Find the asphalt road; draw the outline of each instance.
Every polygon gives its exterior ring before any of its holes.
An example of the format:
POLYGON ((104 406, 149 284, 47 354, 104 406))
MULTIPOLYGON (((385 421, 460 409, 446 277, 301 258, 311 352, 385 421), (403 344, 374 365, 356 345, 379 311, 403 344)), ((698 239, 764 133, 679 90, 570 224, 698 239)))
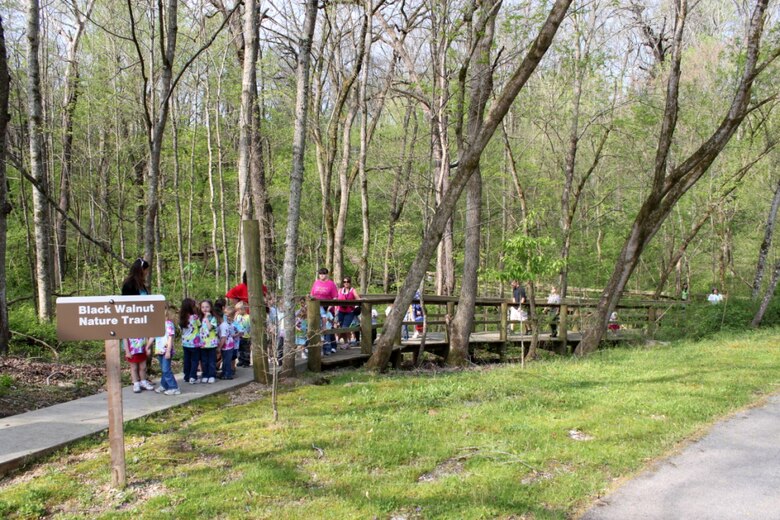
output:
POLYGON ((681 520, 780 519, 780 395, 775 395, 763 406, 739 412, 731 418, 715 425, 705 437, 687 447, 678 455, 660 462, 652 469, 627 483, 610 495, 600 500, 582 516, 581 520, 681 520))

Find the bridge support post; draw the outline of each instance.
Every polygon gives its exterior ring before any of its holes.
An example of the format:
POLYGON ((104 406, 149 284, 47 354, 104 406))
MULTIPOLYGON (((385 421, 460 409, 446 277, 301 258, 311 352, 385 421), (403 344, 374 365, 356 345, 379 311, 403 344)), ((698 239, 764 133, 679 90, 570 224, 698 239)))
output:
POLYGON ((450 332, 450 327, 451 321, 455 314, 455 306, 454 302, 446 302, 446 314, 445 321, 447 322, 445 325, 445 333, 446 349, 445 358, 447 358, 449 354, 451 341, 450 332))
POLYGON ((321 333, 320 300, 310 299, 307 302, 307 318, 308 352, 307 367, 309 371, 316 372, 321 372, 321 356, 322 352, 321 345, 321 333))
POLYGON ((575 308, 573 316, 572 315, 573 321, 572 330, 575 331, 580 331, 579 323, 581 318, 580 313, 580 308, 579 306, 575 308))
POLYGON ((508 321, 507 317, 508 313, 508 302, 502 302, 500 306, 500 327, 499 331, 500 347, 499 356, 502 363, 506 361, 507 341, 507 335, 508 321))
POLYGON ((648 307, 648 337, 654 338, 656 331, 656 308, 652 305, 648 307))
POLYGON ((373 343, 372 332, 373 327, 372 320, 372 305, 364 301, 361 305, 360 327, 361 335, 361 353, 370 355, 372 352, 373 343))
POLYGON ((568 316, 568 305, 564 304, 561 304, 559 310, 559 320, 558 333, 562 346, 562 351, 566 353, 568 346, 568 325, 569 321, 568 316))

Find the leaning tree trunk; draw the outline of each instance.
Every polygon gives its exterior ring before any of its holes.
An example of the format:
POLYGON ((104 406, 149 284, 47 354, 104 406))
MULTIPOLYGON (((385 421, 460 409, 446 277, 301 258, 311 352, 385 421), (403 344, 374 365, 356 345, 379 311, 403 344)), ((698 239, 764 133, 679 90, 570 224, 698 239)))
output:
POLYGON ((723 184, 723 190, 719 195, 717 200, 711 204, 700 216, 686 236, 683 239, 676 251, 671 256, 666 266, 662 269, 661 274, 654 293, 654 299, 658 299, 665 286, 670 275, 679 264, 687 249, 698 233, 706 223, 719 204, 724 201, 741 185, 741 181, 756 163, 768 153, 766 149, 764 152, 742 167, 734 174, 727 179, 723 184))
POLYGON ((8 202, 8 197, 5 158, 6 150, 6 133, 7 125, 10 120, 9 107, 10 78, 8 69, 2 16, 0 19, 0 355, 7 355, 9 350, 9 339, 10 335, 8 317, 6 273, 7 225, 7 218, 10 212, 11 208, 8 202))
POLYGON ((752 288, 752 293, 751 295, 754 300, 758 298, 765 269, 766 261, 772 241, 776 217, 780 206, 780 177, 776 186, 765 227, 764 237, 760 247, 755 276, 752 288))
POLYGON ((757 0, 751 19, 746 44, 742 75, 727 114, 712 135, 692 154, 673 168, 668 168, 668 161, 672 147, 678 112, 678 101, 683 32, 687 13, 687 0, 678 0, 670 71, 667 86, 666 105, 660 132, 651 188, 633 224, 616 263, 613 273, 599 300, 596 311, 591 318, 576 351, 579 356, 596 350, 607 327, 609 315, 615 309, 621 294, 638 263, 642 252, 654 236, 681 197, 698 182, 730 140, 748 113, 752 87, 756 77, 780 55, 780 49, 776 49, 759 65, 760 46, 768 0, 757 0))
POLYGON ((318 0, 307 0, 305 7, 305 15, 302 34, 300 38, 296 72, 296 97, 294 131, 292 147, 293 151, 290 184, 290 196, 288 206, 288 218, 285 242, 285 253, 283 269, 283 299, 285 318, 285 336, 283 366, 283 373, 288 376, 295 374, 295 357, 291 354, 295 347, 295 282, 297 266, 301 196, 304 177, 304 160, 310 87, 309 80, 312 41, 317 17, 318 0))
POLYGON ((381 336, 378 340, 375 351, 367 363, 367 368, 374 370, 385 370, 391 354, 394 339, 399 333, 405 310, 409 305, 442 236, 446 225, 463 190, 473 174, 477 171, 482 153, 514 101, 534 71, 549 47, 571 3, 571 0, 557 0, 551 9, 537 36, 521 62, 509 78, 503 91, 498 95, 476 137, 468 146, 460 157, 458 170, 427 228, 416 257, 409 269, 404 284, 394 302, 392 310, 386 322, 381 336))
POLYGON ((778 281, 780 278, 780 261, 775 266, 770 282, 765 292, 760 305, 752 321, 751 325, 754 327, 759 327, 771 301, 774 296, 778 281))
POLYGON ((36 253, 35 269, 36 274, 38 317, 40 321, 49 321, 52 316, 51 242, 50 237, 51 230, 47 203, 48 191, 43 152, 44 143, 43 130, 43 114, 39 58, 40 9, 38 0, 30 0, 28 6, 28 23, 27 27, 28 90, 30 156, 30 172, 35 182, 33 189, 34 224, 36 253))

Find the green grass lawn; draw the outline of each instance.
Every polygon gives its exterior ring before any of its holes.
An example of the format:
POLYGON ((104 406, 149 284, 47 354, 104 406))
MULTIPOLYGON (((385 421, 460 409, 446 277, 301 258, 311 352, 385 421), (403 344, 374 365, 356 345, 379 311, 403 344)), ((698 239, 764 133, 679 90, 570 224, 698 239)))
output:
POLYGON ((469 518, 568 518, 624 478, 636 474, 651 461, 670 452, 731 411, 757 401, 780 388, 780 330, 694 343, 678 343, 650 348, 624 348, 602 351, 584 360, 556 358, 532 363, 524 370, 514 365, 441 373, 374 375, 358 371, 333 375, 329 386, 304 385, 283 390, 279 398, 280 421, 274 424, 267 396, 242 405, 231 405, 230 396, 214 397, 126 426, 128 488, 122 492, 110 490, 106 439, 85 441, 0 485, 0 517, 111 518, 469 518), (573 429, 586 440, 572 439, 573 429))

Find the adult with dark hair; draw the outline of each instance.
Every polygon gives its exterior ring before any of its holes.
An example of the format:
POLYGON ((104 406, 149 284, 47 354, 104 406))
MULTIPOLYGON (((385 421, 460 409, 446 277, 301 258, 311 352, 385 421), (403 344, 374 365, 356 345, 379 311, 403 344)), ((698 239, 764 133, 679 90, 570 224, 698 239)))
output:
MULTIPOLYGON (((131 377, 133 384, 133 391, 138 394, 143 390, 154 390, 153 384, 147 377, 147 362, 149 353, 147 347, 147 338, 129 338, 122 340, 126 358, 131 368, 131 377)), ((149 291, 146 282, 149 267, 149 263, 142 258, 138 258, 132 264, 128 275, 124 280, 121 290, 121 295, 132 296, 148 295, 149 291)))
MULTIPOLYGON (((356 315, 356 309, 355 305, 348 305, 340 304, 337 308, 337 316, 336 320, 339 328, 347 328, 351 327, 353 323, 357 324, 356 315)), ((338 291, 337 299, 346 301, 359 299, 359 294, 352 286, 350 277, 344 276, 342 283, 342 287, 338 291)), ((351 338, 351 333, 340 333, 338 342, 342 344, 342 348, 346 348, 345 343, 355 342, 351 338)))
POLYGON ((138 258, 132 264, 128 275, 125 279, 122 286, 121 293, 123 295, 137 296, 150 294, 146 281, 149 267, 149 263, 142 258, 138 258))
POLYGON ((527 293, 524 285, 517 280, 512 280, 511 285, 513 292, 513 299, 516 306, 516 319, 522 323, 522 328, 526 334, 530 334, 530 328, 528 322, 527 293))
POLYGON ((318 270, 317 278, 313 283, 310 293, 310 296, 315 299, 322 300, 334 300, 338 299, 338 288, 333 280, 329 279, 329 272, 327 268, 322 268, 318 270))
MULTIPOLYGON (((231 305, 235 305, 236 303, 241 302, 248 304, 249 300, 247 282, 247 274, 245 270, 242 275, 242 282, 229 290, 225 295, 231 305)), ((262 289, 264 298, 268 296, 268 290, 265 284, 263 284, 262 289)))

